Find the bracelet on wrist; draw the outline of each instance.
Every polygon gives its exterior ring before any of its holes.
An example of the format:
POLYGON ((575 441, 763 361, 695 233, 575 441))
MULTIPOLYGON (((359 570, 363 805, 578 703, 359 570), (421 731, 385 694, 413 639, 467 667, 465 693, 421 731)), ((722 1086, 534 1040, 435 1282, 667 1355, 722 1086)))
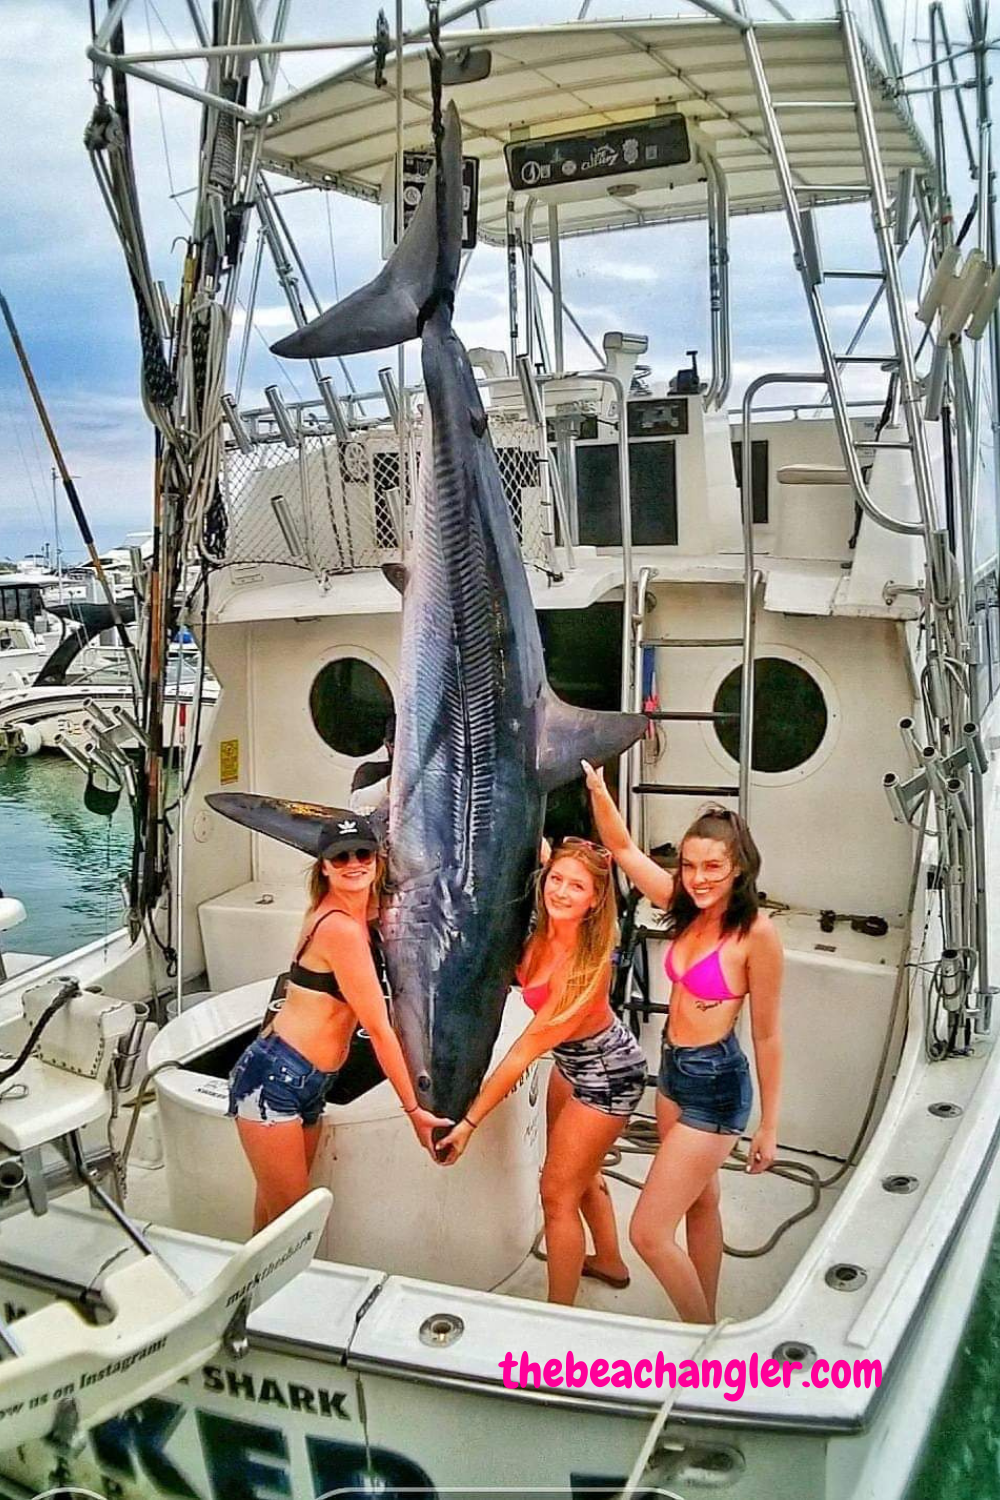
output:
POLYGON ((408 1109, 404 1107, 404 1113, 407 1115, 411 1115, 416 1112, 419 1108, 419 1103, 415 1102, 413 1106, 408 1109))
POLYGON ((466 1115, 463 1116, 463 1121, 469 1125, 471 1129, 477 1128, 478 1122, 474 1122, 466 1115))

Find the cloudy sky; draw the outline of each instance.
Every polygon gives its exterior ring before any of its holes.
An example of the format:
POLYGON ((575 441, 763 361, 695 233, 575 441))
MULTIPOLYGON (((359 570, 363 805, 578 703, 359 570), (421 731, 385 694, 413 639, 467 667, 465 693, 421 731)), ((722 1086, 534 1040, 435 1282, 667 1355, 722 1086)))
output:
MULTIPOLYGON (((112 546, 149 527, 152 437, 140 405, 134 311, 119 250, 83 147, 83 132, 95 102, 85 50, 89 40, 88 0, 3 0, 4 44, 0 64, 6 123, 0 139, 0 282, 19 327, 100 546, 112 546)), ((655 378, 667 378, 693 347, 708 351, 704 227, 687 225, 571 241, 564 251, 564 294, 596 342, 611 327, 647 332, 655 378)), ((734 401, 747 379, 765 369, 812 363, 800 288, 792 276, 787 232, 779 219, 735 219, 731 244, 735 358, 734 401)), ((134 80, 129 86, 144 222, 154 274, 176 291, 195 175, 198 106, 134 80)), ((51 462, 5 334, 0 329, 0 558, 16 559, 52 538, 51 462)), ((373 274, 378 264, 378 211, 339 196, 310 193, 284 200, 323 305, 373 274)), ((500 252, 480 246, 462 285, 457 322, 467 344, 506 345, 504 269, 500 252)), ((269 355, 265 345, 291 326, 273 275, 264 274, 243 399, 256 402, 265 384, 276 382, 295 395, 288 371, 269 355)), ((170 46, 192 40, 184 0, 133 0, 126 30, 129 49, 170 46)), ((378 1, 346 7, 341 0, 311 0, 294 8, 289 37, 343 32, 345 11, 363 32, 374 23, 378 1)), ((571 18, 579 7, 570 0, 500 0, 490 8, 496 25, 571 18)), ((863 227, 850 213, 832 211, 823 218, 827 263, 851 265, 851 244, 863 227)), ((923 60, 924 5, 893 6, 911 67, 923 60)), ((834 306, 835 337, 847 339, 862 305, 861 283, 846 283, 834 306)), ((668 6, 593 0, 588 17, 643 15, 668 6)), ((81 555, 64 501, 59 503, 64 554, 81 555)), ((283 63, 284 84, 297 85, 310 76, 298 58, 283 63)), ((370 384, 379 360, 357 361, 357 384, 370 384)), ((571 363, 591 363, 584 346, 570 339, 566 354, 571 363)), ((408 23, 424 17, 423 0, 406 0, 408 23)), ((949 0, 953 33, 962 34, 961 4, 949 0)), ((178 73, 200 83, 199 64, 178 73)), ((825 13, 810 0, 808 15, 825 13)))

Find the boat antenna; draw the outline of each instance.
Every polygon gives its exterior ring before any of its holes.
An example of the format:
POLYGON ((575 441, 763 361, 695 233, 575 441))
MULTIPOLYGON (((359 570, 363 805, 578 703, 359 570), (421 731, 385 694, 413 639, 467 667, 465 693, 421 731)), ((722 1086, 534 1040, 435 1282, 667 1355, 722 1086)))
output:
POLYGON ((0 291, 0 308, 27 385, 47 440, 80 534, 108 604, 112 622, 121 642, 129 668, 135 700, 139 702, 140 678, 136 654, 114 596, 112 587, 99 557, 91 530, 72 476, 66 463, 5 296, 0 291))

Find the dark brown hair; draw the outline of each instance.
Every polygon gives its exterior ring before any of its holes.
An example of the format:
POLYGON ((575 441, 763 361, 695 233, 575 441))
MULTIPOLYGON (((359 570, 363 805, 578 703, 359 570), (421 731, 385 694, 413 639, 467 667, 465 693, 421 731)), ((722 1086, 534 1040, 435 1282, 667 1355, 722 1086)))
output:
POLYGON ((723 932, 739 931, 742 936, 747 936, 759 909, 760 899, 756 884, 761 866, 761 856, 745 822, 738 814, 722 807, 710 806, 701 812, 684 834, 680 847, 680 861, 671 898, 666 910, 666 923, 672 936, 677 937, 687 928, 699 913, 699 909, 683 886, 682 871, 684 843, 691 838, 702 838, 718 841, 724 844, 737 872, 721 924, 723 932))

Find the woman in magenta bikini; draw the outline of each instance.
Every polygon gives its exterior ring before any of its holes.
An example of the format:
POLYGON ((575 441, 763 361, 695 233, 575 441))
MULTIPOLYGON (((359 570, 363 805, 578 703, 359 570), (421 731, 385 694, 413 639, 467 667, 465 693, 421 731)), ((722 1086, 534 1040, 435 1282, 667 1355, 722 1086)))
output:
POLYGON ((672 940, 665 967, 672 986, 657 1098, 657 1121, 661 1144, 629 1226, 632 1245, 658 1278, 683 1320, 714 1322, 723 1247, 719 1170, 746 1126, 753 1100, 748 1063, 734 1031, 743 1000, 749 996, 754 1053, 761 1093, 761 1120, 750 1147, 747 1171, 760 1174, 772 1164, 775 1155, 782 1053, 778 1023, 783 957, 780 940, 769 918, 759 910, 756 883, 761 859, 744 821, 726 809, 710 808, 691 825, 681 842, 679 880, 636 847, 604 783, 603 774, 583 763, 599 833, 625 874, 651 901, 667 910, 672 940), (675 1242, 680 1219, 686 1219, 686 1251, 675 1242))
POLYGON ((550 1302, 573 1304, 582 1274, 621 1290, 629 1284, 629 1273, 620 1253, 612 1204, 600 1171, 605 1155, 639 1103, 646 1083, 646 1060, 633 1034, 615 1016, 609 1004, 611 957, 617 933, 611 854, 607 849, 583 839, 567 839, 557 846, 538 881, 535 929, 524 950, 517 973, 525 1003, 534 1014, 530 1024, 485 1082, 464 1117, 439 1144, 440 1159, 448 1166, 458 1160, 480 1122, 506 1096, 532 1063, 551 1050, 553 1058, 547 1101, 547 1150, 541 1178, 550 1302), (591 1230, 595 1254, 586 1258, 584 1221, 591 1230))

